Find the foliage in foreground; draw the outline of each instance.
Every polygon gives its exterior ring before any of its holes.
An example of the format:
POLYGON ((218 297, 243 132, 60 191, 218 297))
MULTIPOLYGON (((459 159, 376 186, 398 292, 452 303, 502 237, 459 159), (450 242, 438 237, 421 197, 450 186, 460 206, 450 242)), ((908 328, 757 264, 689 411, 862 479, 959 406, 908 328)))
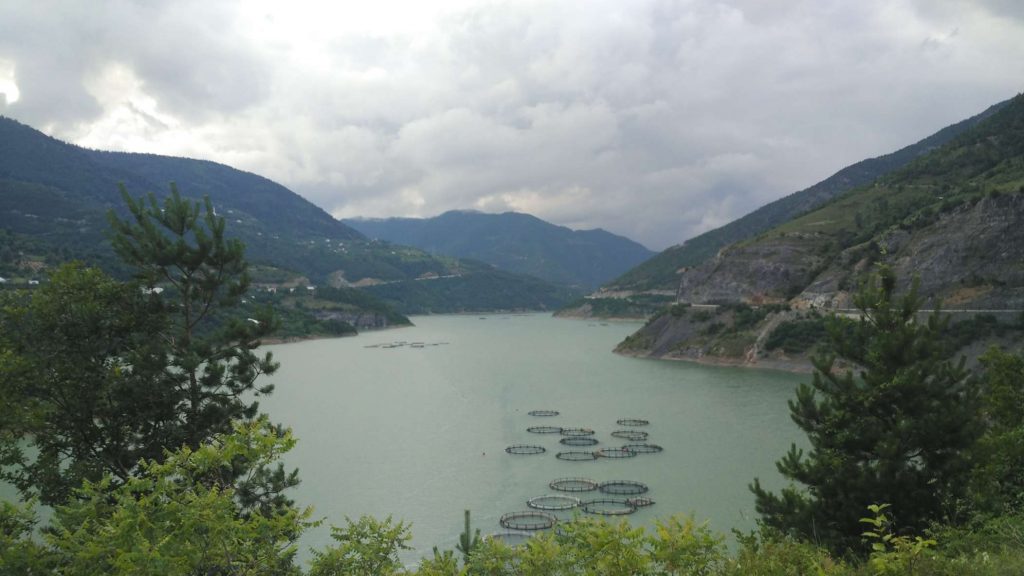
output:
MULTIPOLYGON (((810 574, 844 576, 903 574, 1018 574, 1024 565, 1024 515, 1005 515, 968 529, 938 528, 927 538, 896 535, 888 506, 881 505, 860 522, 873 551, 866 560, 839 559, 822 546, 802 542, 767 528, 738 537, 737 552, 729 553, 723 537, 687 515, 660 520, 653 532, 627 523, 581 518, 560 525, 558 530, 537 536, 513 548, 493 539, 477 542, 462 562, 453 550, 436 551, 414 568, 403 567, 401 554, 409 550, 410 525, 365 517, 331 529, 335 545, 313 551, 307 574, 315 576, 345 575, 380 576, 404 574, 426 576, 717 576, 810 574)), ((52 525, 33 538, 36 521, 30 505, 0 505, 0 573, 7 575, 94 575, 303 574, 296 557, 300 535, 320 522, 312 519, 312 510, 291 505, 247 509, 233 486, 232 462, 247 460, 253 469, 273 467, 296 441, 263 419, 235 424, 231 434, 220 434, 195 449, 185 447, 167 454, 162 462, 147 461, 127 481, 114 485, 109 474, 98 482, 85 482, 76 499, 56 510, 52 525)))
POLYGON ((816 357, 812 384, 802 384, 790 406, 793 420, 807 435, 811 449, 806 453, 794 445, 776 467, 786 477, 805 486, 803 490, 791 485, 778 495, 762 489, 756 479, 752 489, 765 524, 814 542, 823 542, 838 552, 861 549, 860 511, 877 502, 891 503, 900 514, 896 517, 899 533, 919 533, 931 523, 954 520, 957 502, 964 500, 971 467, 969 453, 983 430, 975 391, 963 361, 952 363, 942 337, 948 321, 934 314, 926 324, 915 321, 919 305, 916 287, 902 297, 895 294, 896 278, 890 270, 882 267, 877 278, 865 285, 854 299, 863 316, 858 322, 833 317, 828 324, 832 353, 816 357), (837 356, 850 368, 835 370, 837 356))

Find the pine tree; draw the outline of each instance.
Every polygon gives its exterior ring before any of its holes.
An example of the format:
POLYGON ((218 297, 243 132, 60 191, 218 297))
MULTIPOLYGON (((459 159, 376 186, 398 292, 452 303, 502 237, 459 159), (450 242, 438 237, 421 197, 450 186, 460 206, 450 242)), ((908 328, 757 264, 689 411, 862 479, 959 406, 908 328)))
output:
POLYGON ((271 327, 272 322, 246 322, 242 319, 227 318, 220 313, 237 305, 250 284, 241 241, 225 238, 223 218, 216 217, 210 200, 206 197, 201 220, 199 204, 183 199, 173 183, 170 193, 161 206, 151 193, 146 201, 133 199, 122 186, 121 191, 132 217, 128 222, 110 214, 115 250, 125 263, 134 268, 138 280, 150 289, 159 288, 167 290, 163 298, 171 320, 165 338, 182 394, 184 427, 182 442, 194 448, 215 433, 229 431, 233 419, 255 417, 258 403, 242 400, 247 392, 269 393, 273 386, 256 387, 257 376, 273 373, 277 367, 269 353, 260 358, 254 351, 271 327))
POLYGON ((957 501, 963 496, 969 467, 965 453, 979 435, 976 395, 972 391, 963 360, 953 364, 940 337, 948 321, 934 312, 924 324, 917 321, 919 305, 916 280, 908 294, 896 296, 894 272, 884 267, 854 297, 862 315, 858 321, 834 317, 828 324, 832 352, 814 358, 815 371, 811 385, 801 384, 789 405, 794 422, 808 435, 809 452, 794 446, 776 466, 785 477, 804 486, 803 490, 792 484, 778 495, 765 490, 756 478, 751 488, 756 497, 756 506, 765 524, 829 546, 838 551, 859 548, 863 511, 873 503, 891 504, 898 530, 920 531, 931 521, 952 519, 957 501), (842 359, 846 368, 837 368, 836 359, 842 359))
MULTIPOLYGON (((183 199, 172 182, 170 195, 160 204, 152 193, 145 199, 134 200, 122 186, 121 191, 132 218, 124 221, 112 212, 108 215, 113 229, 112 245, 123 261, 134 269, 138 280, 151 289, 164 288, 161 298, 169 315, 168 328, 163 335, 171 368, 164 373, 169 386, 178 392, 180 421, 178 444, 194 448, 218 434, 230 432, 233 421, 253 419, 258 413, 258 402, 252 398, 272 392, 271 384, 256 385, 259 376, 272 374, 278 366, 269 352, 261 356, 254 351, 261 345, 261 339, 276 329, 277 322, 269 308, 254 314, 255 318, 243 318, 234 312, 250 284, 243 243, 225 236, 225 219, 218 217, 208 196, 201 204, 183 199)), ((297 472, 286 474, 282 468, 249 470, 245 461, 238 461, 235 477, 248 479, 235 486, 239 497, 247 506, 274 507, 288 503, 281 491, 298 483, 297 472)))

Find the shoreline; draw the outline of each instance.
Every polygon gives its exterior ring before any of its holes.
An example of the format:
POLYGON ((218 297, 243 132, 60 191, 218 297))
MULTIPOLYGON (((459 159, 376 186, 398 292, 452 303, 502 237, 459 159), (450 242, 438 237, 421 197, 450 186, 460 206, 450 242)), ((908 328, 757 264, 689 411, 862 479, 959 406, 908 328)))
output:
POLYGON ((562 314, 556 311, 551 317, 561 320, 572 320, 598 322, 604 321, 607 322, 617 322, 644 323, 651 317, 647 316, 594 316, 570 314, 562 314))
POLYGON ((353 334, 343 335, 314 335, 278 338, 280 337, 266 338, 261 340, 261 345, 275 345, 295 343, 327 339, 348 338, 354 338, 367 333, 371 333, 380 332, 388 330, 408 328, 415 327, 414 322, 407 325, 392 325, 385 327, 359 331, 353 334))
POLYGON ((797 374, 811 374, 814 370, 813 364, 808 361, 792 360, 777 360, 765 359, 752 364, 741 359, 718 356, 703 356, 698 358, 690 357, 664 356, 655 356, 647 354, 613 350, 613 353, 621 356, 639 359, 685 362, 714 367, 727 367, 764 370, 771 370, 797 374))

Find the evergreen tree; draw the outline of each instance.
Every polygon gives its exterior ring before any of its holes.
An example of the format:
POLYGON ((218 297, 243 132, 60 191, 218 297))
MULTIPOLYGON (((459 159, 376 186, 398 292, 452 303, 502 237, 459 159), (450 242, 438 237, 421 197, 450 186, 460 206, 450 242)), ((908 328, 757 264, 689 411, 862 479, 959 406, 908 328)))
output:
POLYGON ((131 214, 131 220, 121 220, 111 211, 110 220, 114 232, 113 245, 118 255, 135 270, 136 276, 149 289, 161 288, 167 291, 164 297, 170 320, 165 339, 173 366, 179 375, 178 385, 182 392, 183 442, 194 447, 214 433, 229 431, 232 419, 255 417, 258 403, 243 400, 244 395, 251 392, 262 394, 272 391, 271 384, 256 388, 257 376, 273 373, 277 367, 269 353, 261 357, 253 352, 273 326, 267 317, 250 322, 217 314, 238 305, 250 283, 242 242, 224 237, 224 219, 216 216, 209 198, 205 199, 202 218, 199 204, 183 199, 173 183, 171 193, 161 205, 151 193, 146 201, 133 199, 122 186, 121 191, 131 214))
POLYGON ((975 466, 972 479, 973 499, 982 512, 1001 513, 1024 510, 1024 358, 993 347, 979 359, 985 370, 981 380, 981 404, 986 430, 974 449, 975 466))
MULTIPOLYGON (((112 242, 117 254, 134 269, 136 277, 149 289, 164 289, 161 299, 168 314, 167 330, 161 335, 167 349, 170 367, 165 376, 177 394, 181 422, 179 443, 194 448, 219 433, 230 432, 233 421, 253 419, 258 413, 258 402, 251 398, 272 392, 273 385, 256 386, 259 376, 272 374, 278 367, 269 352, 261 356, 254 351, 276 327, 276 320, 268 308, 251 318, 243 318, 234 312, 250 284, 243 243, 225 236, 225 220, 217 216, 208 196, 201 205, 182 198, 173 182, 170 195, 161 204, 152 193, 145 199, 134 200, 122 186, 120 190, 132 217, 124 221, 112 212, 108 215, 114 232, 112 242)), ((247 480, 236 485, 239 497, 249 506, 272 507, 287 503, 281 491, 298 483, 297 472, 286 474, 280 465, 275 469, 249 469, 247 461, 234 462, 236 478, 247 480)))
POLYGON ((804 486, 804 490, 792 485, 777 494, 766 491, 756 479, 751 487, 756 496, 756 506, 765 524, 841 550, 857 548, 863 528, 859 521, 870 503, 891 503, 897 530, 921 531, 930 521, 954 519, 955 507, 964 492, 969 467, 966 452, 979 435, 976 395, 972 393, 964 362, 952 363, 940 337, 947 321, 934 312, 925 324, 916 320, 919 304, 916 281, 908 294, 897 296, 893 271, 883 267, 854 297, 862 315, 859 322, 835 317, 828 323, 832 352, 815 358, 812 384, 800 384, 795 400, 789 402, 793 420, 807 435, 810 446, 808 454, 794 445, 777 466, 782 475, 804 486), (838 368, 836 358, 843 359, 845 368, 838 368))

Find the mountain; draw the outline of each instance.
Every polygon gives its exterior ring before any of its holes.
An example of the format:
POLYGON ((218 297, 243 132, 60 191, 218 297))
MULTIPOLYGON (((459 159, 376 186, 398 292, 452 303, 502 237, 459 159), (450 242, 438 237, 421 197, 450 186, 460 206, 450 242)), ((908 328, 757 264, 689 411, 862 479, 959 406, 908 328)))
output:
POLYGON ((432 253, 479 260, 508 271, 527 274, 560 284, 593 288, 613 278, 655 254, 636 242, 600 229, 576 231, 552 224, 530 215, 512 212, 490 214, 471 211, 450 211, 432 218, 351 219, 344 222, 369 237, 417 247, 432 253))
POLYGON ((393 307, 409 314, 431 314, 488 311, 556 310, 581 294, 576 290, 551 283, 531 276, 493 269, 489 264, 463 261, 467 266, 467 273, 460 277, 455 276, 409 280, 365 287, 365 291, 393 307), (474 273, 473 266, 478 266, 488 272, 474 273))
POLYGON ((767 344, 779 330, 805 336, 820 329, 820 312, 852 309, 851 294, 877 264, 887 264, 897 273, 899 290, 908 291, 916 280, 925 307, 946 309, 974 335, 1024 330, 1024 180, 1024 95, 1019 95, 944 145, 873 182, 835 198, 820 207, 750 239, 727 246, 713 258, 680 274, 678 303, 620 346, 621 351, 644 355, 691 358, 722 356, 755 363, 768 355, 767 344), (984 314, 986 324, 974 327, 978 311, 984 314))
MULTIPOLYGON (((0 275, 17 278, 34 276, 39 269, 73 258, 100 265, 115 274, 125 274, 107 241, 107 210, 126 211, 117 187, 123 183, 131 195, 138 197, 152 191, 159 199, 168 193, 170 182, 175 182, 183 196, 195 199, 209 196, 218 214, 227 220, 228 234, 243 241, 258 284, 328 284, 339 287, 356 287, 426 278, 450 277, 461 283, 476 275, 488 277, 497 273, 491 267, 435 256, 414 248, 369 239, 281 185, 263 177, 209 161, 142 154, 88 150, 58 140, 8 118, 0 117, 0 275)), ((538 283, 522 281, 517 284, 522 290, 534 290, 538 283)), ((553 287, 545 285, 544 296, 532 300, 545 301, 553 287)))
POLYGON ((882 176, 905 166, 914 160, 951 141, 1008 105, 1009 100, 994 105, 977 115, 947 127, 917 142, 892 153, 858 162, 843 169, 817 184, 770 203, 728 224, 690 239, 682 244, 669 248, 605 285, 607 291, 630 291, 675 290, 678 284, 680 270, 698 265, 715 256, 718 251, 729 244, 746 240, 818 207, 852 189, 872 182, 882 176))
POLYGON ((288 189, 263 177, 212 162, 152 155, 89 150, 59 141, 13 120, 0 117, 0 226, 14 233, 32 236, 38 242, 70 250, 72 255, 89 259, 109 260, 110 252, 105 237, 107 229, 106 211, 112 209, 124 212, 125 208, 118 189, 120 183, 135 197, 152 191, 161 197, 168 192, 168 182, 177 182, 183 196, 197 198, 206 194, 229 223, 230 233, 246 242, 250 259, 256 262, 287 260, 290 256, 301 263, 291 269, 303 268, 301 261, 310 260, 298 246, 300 242, 362 240, 363 236, 288 189), (284 255, 281 246, 270 246, 270 240, 283 240, 288 247, 284 255))

